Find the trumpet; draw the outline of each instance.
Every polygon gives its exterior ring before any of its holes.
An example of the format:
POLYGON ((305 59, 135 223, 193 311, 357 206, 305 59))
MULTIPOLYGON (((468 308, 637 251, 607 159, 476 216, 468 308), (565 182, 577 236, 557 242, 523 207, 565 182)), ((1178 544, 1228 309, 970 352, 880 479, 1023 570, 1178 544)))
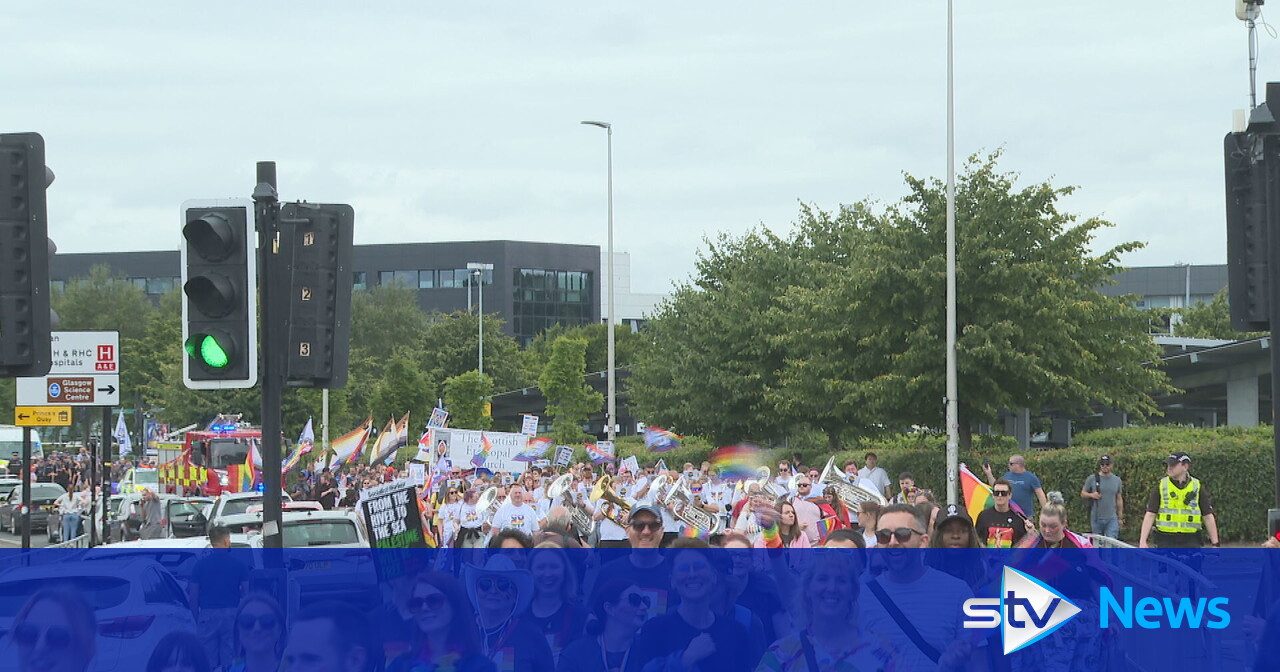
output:
POLYGON ((691 493, 684 481, 678 481, 673 487, 663 502, 664 507, 675 517, 694 529, 712 534, 717 534, 723 530, 723 519, 703 509, 695 504, 691 493))
POLYGON ((612 478, 607 473, 598 479, 588 497, 593 503, 603 499, 614 507, 612 514, 606 509, 605 517, 620 526, 625 527, 625 522, 630 512, 630 505, 615 492, 612 487, 612 478))
POLYGON ((862 502, 873 501, 883 506, 887 504, 885 497, 879 493, 856 485, 849 482, 845 475, 834 468, 835 459, 833 455, 828 461, 820 477, 819 481, 824 487, 835 491, 847 508, 857 513, 862 502))
POLYGON ((565 474, 555 479, 547 489, 547 497, 553 501, 561 498, 564 504, 569 510, 573 527, 580 537, 585 538, 589 536, 594 526, 591 516, 586 510, 574 501, 570 493, 573 483, 573 474, 565 474))

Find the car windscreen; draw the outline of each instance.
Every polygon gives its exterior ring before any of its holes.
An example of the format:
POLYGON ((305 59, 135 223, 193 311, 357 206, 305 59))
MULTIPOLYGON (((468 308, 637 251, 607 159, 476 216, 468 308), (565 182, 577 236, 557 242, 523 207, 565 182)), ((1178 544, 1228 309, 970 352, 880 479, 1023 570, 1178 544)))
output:
POLYGON ((84 557, 89 560, 112 560, 145 559, 155 561, 180 578, 189 577, 199 554, 195 550, 159 549, 137 549, 135 550, 122 550, 115 552, 95 550, 84 557))
POLYGON ((187 522, 202 514, 205 504, 201 503, 186 501, 172 501, 168 503, 168 517, 171 522, 187 522))
POLYGON ((139 485, 150 484, 154 485, 159 483, 158 470, 150 469, 145 470, 135 470, 134 475, 134 482, 139 485))
POLYGON ((247 513, 249 506, 256 504, 262 504, 264 498, 260 497, 248 497, 231 499, 224 502, 218 516, 224 516, 237 515, 247 513))
POLYGON ((286 523, 283 532, 283 547, 290 548, 321 546, 335 544, 345 544, 360 543, 360 539, 354 522, 346 520, 327 520, 325 521, 303 521, 286 523))
POLYGON ((20 483, 0 483, 0 498, 6 497, 8 494, 20 486, 20 483))
POLYGON ((68 587, 80 595, 96 610, 105 609, 117 606, 125 602, 130 592, 130 583, 127 579, 110 576, 75 576, 63 577, 27 578, 0 582, 0 617, 14 617, 30 597, 39 591, 47 588, 68 587))

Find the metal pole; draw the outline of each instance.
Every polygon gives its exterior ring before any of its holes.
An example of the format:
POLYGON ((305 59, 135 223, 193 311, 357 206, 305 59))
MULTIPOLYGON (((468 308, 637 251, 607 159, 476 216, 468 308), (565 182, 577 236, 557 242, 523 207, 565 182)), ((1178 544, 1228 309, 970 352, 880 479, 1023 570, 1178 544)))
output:
MULTIPOLYGON (((481 286, 477 291, 478 305, 478 331, 479 335, 478 354, 478 372, 483 375, 483 295, 481 286)), ((483 269, 476 273, 480 278, 482 286, 483 277, 483 269)))
POLYGON ((614 251, 613 190, 612 165, 612 125, 607 126, 608 149, 608 246, 607 273, 609 285, 607 331, 607 439, 612 442, 615 438, 616 416, 615 342, 615 296, 614 251))
POLYGON ((1187 263, 1185 270, 1185 291, 1184 310, 1190 308, 1191 304, 1191 264, 1187 263))
POLYGON ((947 276, 946 285, 947 296, 946 317, 946 414, 947 436, 946 448, 947 488, 947 500, 949 504, 958 504, 958 381, 956 343, 957 339, 956 290, 955 172, 954 165, 954 89, 953 0, 948 0, 947 13, 947 188, 946 231, 947 276))
MULTIPOLYGON (((107 432, 110 425, 111 411, 110 407, 102 407, 102 419, 103 427, 98 449, 104 464, 104 472, 106 471, 105 466, 111 450, 107 432)), ((124 541, 122 539, 115 541, 124 541)))
POLYGON ((321 452, 322 464, 328 464, 329 436, 329 388, 322 388, 322 448, 321 452))
POLYGON ((264 548, 277 549, 282 547, 281 527, 282 523, 281 472, 277 465, 281 464, 281 408, 286 362, 282 341, 287 334, 287 312, 276 308, 286 302, 279 301, 279 294, 285 279, 280 277, 279 248, 279 209, 275 162, 258 162, 257 167, 257 184, 253 193, 255 204, 255 222, 259 237, 259 256, 261 311, 261 342, 260 346, 262 431, 263 485, 264 489, 263 508, 264 521, 262 535, 264 548))
POLYGON ((98 447, 94 444, 86 441, 85 446, 89 448, 89 477, 90 497, 89 522, 90 546, 95 547, 99 542, 98 527, 99 523, 97 513, 99 505, 100 495, 101 472, 99 468, 98 455, 98 447))
POLYGON ((31 427, 24 427, 22 445, 22 501, 21 548, 28 551, 31 547, 31 528, 30 523, 32 500, 31 466, 32 462, 32 452, 31 427))

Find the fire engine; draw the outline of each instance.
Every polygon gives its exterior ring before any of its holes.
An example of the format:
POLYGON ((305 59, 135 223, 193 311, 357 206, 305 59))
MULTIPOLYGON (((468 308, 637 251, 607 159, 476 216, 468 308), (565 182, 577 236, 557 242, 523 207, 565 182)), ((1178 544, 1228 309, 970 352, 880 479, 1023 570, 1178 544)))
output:
MULTIPOLYGON (((238 422, 239 416, 220 415, 204 430, 186 431, 180 450, 161 451, 162 465, 160 471, 161 486, 165 492, 180 494, 192 494, 203 484, 202 495, 213 496, 242 491, 245 478, 242 472, 252 445, 260 452, 261 428, 238 422)), ((254 481, 251 474, 247 480, 254 481)))

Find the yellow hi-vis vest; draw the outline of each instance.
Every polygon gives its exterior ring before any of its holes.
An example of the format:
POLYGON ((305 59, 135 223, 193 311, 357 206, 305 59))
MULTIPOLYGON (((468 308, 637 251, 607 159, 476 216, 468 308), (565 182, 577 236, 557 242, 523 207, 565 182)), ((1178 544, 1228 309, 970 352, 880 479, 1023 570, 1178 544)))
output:
POLYGON ((1161 480, 1159 485, 1160 503, 1155 525, 1158 531, 1166 533, 1196 533, 1202 528, 1202 518, 1199 501, 1200 481, 1191 477, 1185 487, 1179 488, 1167 477, 1161 480))

